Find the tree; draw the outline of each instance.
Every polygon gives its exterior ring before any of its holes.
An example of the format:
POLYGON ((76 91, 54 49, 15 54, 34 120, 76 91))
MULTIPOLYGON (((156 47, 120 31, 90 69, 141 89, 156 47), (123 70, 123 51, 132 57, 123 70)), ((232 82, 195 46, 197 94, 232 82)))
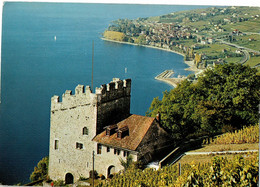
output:
POLYGON ((33 181, 31 182, 43 179, 46 179, 47 178, 48 170, 48 157, 44 157, 43 159, 39 161, 37 165, 34 169, 34 170, 30 176, 30 180, 33 181))
POLYGON ((199 65, 202 61, 202 55, 197 53, 196 52, 194 59, 194 63, 195 63, 197 68, 199 68, 199 65))
POLYGON ((146 43, 146 39, 145 35, 139 35, 139 36, 135 41, 135 43, 142 45, 145 45, 146 43))
POLYGON ((216 66, 214 69, 205 71, 202 76, 199 77, 197 83, 192 83, 187 80, 185 80, 179 84, 176 88, 168 92, 164 92, 162 100, 155 98, 152 103, 147 114, 149 116, 155 117, 159 111, 161 115, 161 123, 166 130, 171 133, 173 138, 178 139, 182 139, 189 135, 202 132, 211 133, 221 132, 222 127, 225 125, 230 125, 235 129, 239 129, 244 125, 246 126, 257 123, 258 119, 258 107, 260 99, 260 77, 256 75, 257 70, 248 66, 244 66, 240 64, 226 64, 216 66))
POLYGON ((201 76, 198 80, 198 85, 204 94, 206 92, 206 101, 218 102, 220 104, 212 106, 221 114, 223 118, 219 117, 218 121, 215 120, 215 122, 233 126, 234 127, 241 128, 242 124, 246 125, 255 124, 258 120, 258 113, 257 115, 259 100, 260 102, 260 96, 259 92, 260 88, 260 77, 256 75, 257 71, 255 68, 251 68, 248 66, 244 66, 240 64, 227 64, 223 65, 220 65, 212 70, 205 71, 204 76, 201 76))
POLYGON ((192 59, 194 58, 194 49, 192 47, 191 50, 189 52, 189 58, 192 59))
POLYGON ((162 102, 157 98, 154 99, 148 113, 154 118, 159 111, 161 114, 161 121, 164 128, 169 132, 171 132, 173 138, 177 139, 181 139, 186 137, 189 133, 193 132, 196 128, 193 124, 194 116, 188 114, 193 113, 194 108, 197 102, 196 96, 194 94, 196 87, 192 83, 187 80, 185 80, 174 89, 169 92, 164 92, 162 102))

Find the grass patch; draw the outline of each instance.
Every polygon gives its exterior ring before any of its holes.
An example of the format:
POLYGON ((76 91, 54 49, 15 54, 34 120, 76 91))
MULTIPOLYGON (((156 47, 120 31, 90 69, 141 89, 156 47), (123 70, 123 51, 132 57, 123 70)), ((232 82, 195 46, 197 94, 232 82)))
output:
POLYGON ((225 58, 225 61, 229 63, 237 63, 244 57, 228 57, 230 58, 225 58))
POLYGON ((204 53, 208 56, 212 56, 217 55, 217 56, 221 53, 223 53, 223 49, 225 49, 230 52, 234 52, 236 49, 236 48, 222 44, 214 43, 216 44, 209 44, 204 46, 204 48, 198 49, 193 51, 196 51, 198 53, 204 53))
POLYGON ((250 57, 250 59, 244 64, 250 65, 248 66, 252 67, 260 63, 260 56, 256 56, 258 57, 250 57))
MULTIPOLYGON (((90 184, 90 186, 93 186, 93 179, 91 178, 87 178, 89 179, 83 180, 81 181, 86 182, 90 184)), ((94 186, 98 185, 101 181, 102 183, 102 181, 98 179, 94 179, 94 186)), ((83 185, 78 185, 81 186, 85 186, 83 185)))
POLYGON ((209 26, 208 22, 210 21, 206 21, 202 20, 201 21, 191 22, 187 23, 186 25, 194 27, 199 29, 200 30, 204 28, 206 27, 204 26, 208 27, 209 26))
POLYGON ((189 47, 195 44, 193 40, 194 39, 182 39, 177 42, 187 47, 189 47))
POLYGON ((252 150, 259 150, 259 145, 258 143, 254 143, 252 144, 224 144, 226 145, 220 144, 221 145, 216 144, 204 145, 202 148, 190 151, 191 152, 208 152, 225 151, 235 151, 252 150))
POLYGON ((258 20, 254 20, 250 21, 252 20, 242 22, 238 22, 234 24, 231 24, 223 25, 223 28, 229 31, 233 31, 233 30, 237 29, 243 32, 258 32, 256 33, 260 32, 260 28, 259 27, 260 23, 260 19, 256 19, 258 20))
POLYGON ((234 41, 233 43, 252 49, 259 51, 260 47, 260 35, 258 34, 250 34, 252 35, 239 36, 235 37, 236 39, 235 43, 234 41))
POLYGON ((103 36, 108 39, 113 40, 120 41, 124 41, 125 37, 125 34, 121 32, 113 31, 105 31, 103 36))
MULTIPOLYGON (((210 163, 213 157, 218 156, 218 155, 214 154, 215 155, 211 154, 213 155, 186 155, 182 157, 179 161, 174 164, 174 165, 178 165, 180 161, 181 165, 194 163, 195 164, 203 164, 210 163)), ((237 155, 247 156, 246 155, 248 154, 226 154, 224 155, 219 155, 221 156, 225 157, 229 160, 235 159, 233 158, 237 155)))

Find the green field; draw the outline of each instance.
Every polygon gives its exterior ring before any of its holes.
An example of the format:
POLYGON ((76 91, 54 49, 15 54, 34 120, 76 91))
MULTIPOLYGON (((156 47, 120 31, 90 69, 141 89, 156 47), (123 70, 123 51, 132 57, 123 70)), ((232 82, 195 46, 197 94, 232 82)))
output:
MULTIPOLYGON (((256 57, 250 57, 249 62, 248 60, 245 64, 249 65, 250 67, 254 67, 255 65, 260 64, 260 56, 256 57)), ((260 67, 255 68, 258 70, 257 75, 259 75, 260 77, 260 67)))
POLYGON ((182 39, 178 40, 178 43, 183 45, 189 47, 192 45, 194 45, 193 39, 182 39))
POLYGON ((258 20, 250 21, 238 22, 234 24, 232 24, 222 25, 224 26, 222 27, 228 31, 232 31, 236 29, 237 29, 243 32, 254 32, 259 33, 260 31, 260 26, 259 28, 260 23, 260 19, 256 19, 258 20))
POLYGON ((260 63, 260 56, 256 57, 250 57, 249 61, 245 62, 247 63, 244 63, 252 67, 260 63))
POLYGON ((204 27, 208 25, 208 21, 199 21, 195 22, 190 22, 186 24, 186 25, 198 28, 200 30, 204 28, 204 27))
POLYGON ((236 41, 232 42, 239 45, 242 46, 255 50, 259 51, 260 49, 260 34, 249 34, 251 35, 239 36, 235 37, 236 41))
POLYGON ((236 155, 248 156, 247 155, 249 154, 247 153, 243 154, 233 154, 217 155, 213 154, 209 155, 186 155, 182 157, 179 161, 174 164, 177 165, 180 163, 181 163, 181 165, 194 163, 197 164, 201 164, 210 163, 213 158, 217 156, 221 156, 225 157, 229 160, 233 160, 236 155))
POLYGON ((230 58, 225 58, 225 61, 229 63, 237 63, 244 57, 228 57, 230 58))
POLYGON ((214 43, 216 44, 212 44, 204 45, 204 48, 194 50, 198 53, 204 53, 208 56, 212 56, 216 55, 217 56, 221 53, 223 53, 223 49, 226 49, 226 51, 231 52, 235 52, 236 48, 222 44, 220 44, 214 43))
POLYGON ((105 31, 103 35, 106 39, 114 40, 119 41, 124 41, 125 38, 125 34, 121 32, 111 31, 105 31))

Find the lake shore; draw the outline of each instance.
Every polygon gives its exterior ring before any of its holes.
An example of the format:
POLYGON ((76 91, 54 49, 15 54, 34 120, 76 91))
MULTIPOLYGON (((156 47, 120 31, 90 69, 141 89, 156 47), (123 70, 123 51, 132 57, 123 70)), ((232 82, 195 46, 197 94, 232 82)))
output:
POLYGON ((184 54, 177 51, 166 49, 158 47, 147 45, 143 45, 127 42, 125 42, 113 40, 102 37, 101 38, 102 40, 107 41, 118 43, 132 45, 145 47, 157 49, 169 52, 175 53, 180 55, 185 56, 184 54))
MULTIPOLYGON (((125 44, 139 46, 151 48, 165 51, 170 52, 184 56, 185 56, 184 54, 177 51, 166 49, 158 47, 147 45, 141 45, 133 43, 127 42, 118 41, 109 39, 102 37, 101 39, 105 41, 113 42, 123 44, 125 44)), ((174 87, 178 87, 176 86, 182 81, 186 79, 186 77, 181 77, 179 78, 165 78, 155 79, 161 81, 162 81, 174 87)), ((195 72, 193 73, 199 73, 203 70, 197 69, 197 68, 194 63, 194 61, 185 61, 183 62, 189 66, 189 67, 184 70, 195 72)))

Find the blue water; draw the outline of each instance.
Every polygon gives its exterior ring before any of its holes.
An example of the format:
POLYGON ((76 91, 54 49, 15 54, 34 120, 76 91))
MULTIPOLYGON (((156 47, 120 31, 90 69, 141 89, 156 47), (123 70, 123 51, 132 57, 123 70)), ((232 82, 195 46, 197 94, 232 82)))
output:
POLYGON ((110 82, 114 76, 122 79, 132 78, 131 112, 137 114, 144 115, 150 105, 153 98, 157 96, 162 97, 162 92, 171 89, 169 85, 157 81, 153 78, 165 69, 173 69, 178 74, 186 75, 191 73, 183 70, 188 66, 183 63, 183 57, 176 54, 154 49, 102 41, 100 35, 114 19, 125 18, 134 19, 140 17, 156 16, 176 11, 198 8, 203 8, 196 6, 121 5, 103 4, 75 4, 41 3, 5 3, 3 10, 2 43, 2 95, 0 107, 0 183, 7 184, 28 183, 30 174, 39 160, 48 155, 49 134, 50 100, 53 95, 62 95, 67 88, 73 90, 78 84, 91 85, 91 66, 92 40, 95 44, 94 87, 98 87, 102 84, 110 82), (54 35, 57 38, 55 42, 54 35), (124 72, 127 67, 127 73, 124 72))

